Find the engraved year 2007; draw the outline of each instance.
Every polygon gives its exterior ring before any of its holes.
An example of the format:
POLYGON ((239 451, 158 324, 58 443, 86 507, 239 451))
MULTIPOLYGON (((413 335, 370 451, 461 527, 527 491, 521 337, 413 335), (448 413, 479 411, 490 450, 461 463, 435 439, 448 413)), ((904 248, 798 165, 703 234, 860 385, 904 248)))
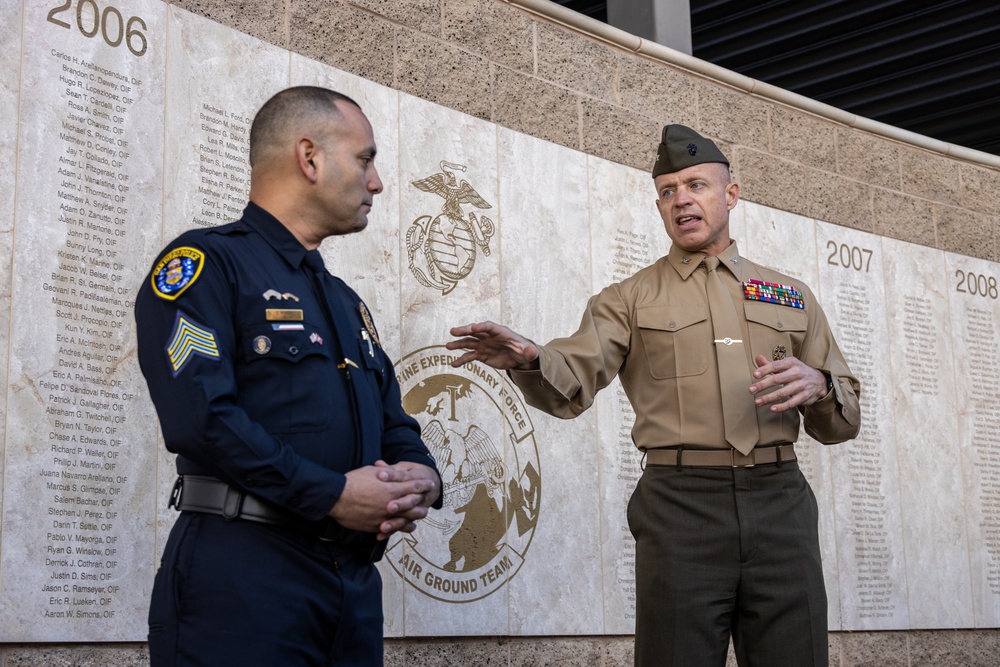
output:
POLYGON ((958 279, 956 286, 956 291, 960 293, 966 293, 975 296, 980 296, 996 300, 998 297, 998 288, 996 276, 973 273, 957 269, 955 274, 958 279))
POLYGON ((869 272, 870 264, 873 251, 869 249, 840 243, 831 240, 827 242, 827 247, 830 251, 827 260, 828 264, 854 270, 860 272, 869 272))
MULTIPOLYGON (((126 20, 118 9, 110 5, 102 11, 95 0, 76 0, 76 27, 85 37, 92 38, 100 32, 105 42, 112 47, 117 47, 124 42, 129 51, 138 57, 145 54, 148 46, 146 36, 142 31, 148 29, 144 20, 137 16, 133 16, 126 20), (142 28, 137 30, 136 25, 142 28)), ((47 21, 64 28, 72 30, 71 24, 55 17, 71 9, 74 0, 66 0, 63 4, 50 10, 47 16, 47 21)))

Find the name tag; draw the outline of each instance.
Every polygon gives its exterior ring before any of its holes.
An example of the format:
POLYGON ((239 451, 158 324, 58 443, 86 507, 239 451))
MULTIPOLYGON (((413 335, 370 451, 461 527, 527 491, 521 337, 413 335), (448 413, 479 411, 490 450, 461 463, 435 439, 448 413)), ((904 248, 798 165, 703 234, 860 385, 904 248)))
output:
POLYGON ((266 309, 266 321, 303 321, 303 311, 300 309, 266 309))

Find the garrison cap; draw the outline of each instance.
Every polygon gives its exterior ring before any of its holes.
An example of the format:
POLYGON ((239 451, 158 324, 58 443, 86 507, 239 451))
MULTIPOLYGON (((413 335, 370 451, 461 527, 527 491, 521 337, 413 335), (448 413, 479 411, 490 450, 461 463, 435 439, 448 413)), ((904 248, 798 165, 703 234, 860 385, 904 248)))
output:
POLYGON ((698 164, 709 163, 722 163, 729 166, 729 161, 713 141, 703 137, 693 130, 685 126, 677 124, 664 125, 655 163, 652 172, 653 179, 662 174, 676 172, 698 164))

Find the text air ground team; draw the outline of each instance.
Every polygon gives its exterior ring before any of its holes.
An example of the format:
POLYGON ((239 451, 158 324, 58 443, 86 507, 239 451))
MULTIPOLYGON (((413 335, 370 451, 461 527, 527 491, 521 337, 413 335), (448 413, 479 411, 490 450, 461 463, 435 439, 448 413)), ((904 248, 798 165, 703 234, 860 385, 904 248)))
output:
MULTIPOLYGON (((364 230, 373 197, 381 191, 371 126, 355 102, 331 91, 303 86, 282 91, 261 108, 251 129, 252 192, 242 219, 226 226, 184 233, 160 254, 137 299, 139 356, 169 449, 177 454, 179 481, 174 501, 181 511, 157 575, 149 617, 152 665, 382 665, 381 584, 374 563, 392 532, 413 530, 430 506, 440 506, 441 482, 414 420, 403 412, 393 369, 365 303, 347 285, 327 272, 317 249, 323 238, 364 230)), ((860 391, 808 286, 743 259, 729 236, 729 213, 740 197, 726 158, 714 143, 682 125, 665 126, 653 172, 657 207, 673 244, 668 256, 592 297, 575 334, 540 345, 491 321, 454 328, 449 348, 467 350, 455 365, 478 361, 509 372, 533 407, 569 419, 589 408, 597 392, 619 376, 637 415, 632 437, 647 463, 628 508, 628 522, 637 543, 636 666, 723 666, 731 635, 740 666, 811 667, 827 665, 827 604, 819 551, 816 501, 794 458, 800 422, 820 443, 842 442, 858 434, 860 391)))

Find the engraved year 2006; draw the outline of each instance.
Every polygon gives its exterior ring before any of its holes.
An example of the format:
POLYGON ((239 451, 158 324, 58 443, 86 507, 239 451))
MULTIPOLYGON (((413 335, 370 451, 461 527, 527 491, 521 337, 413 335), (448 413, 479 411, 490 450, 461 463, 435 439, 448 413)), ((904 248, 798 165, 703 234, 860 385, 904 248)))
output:
MULTIPOLYGON (((112 47, 117 47, 124 42, 129 51, 138 57, 145 54, 148 46, 146 37, 142 30, 148 29, 146 24, 139 16, 132 16, 126 21, 118 9, 109 5, 102 12, 95 0, 76 0, 76 27, 85 37, 92 38, 100 32, 105 42, 112 47), (134 28, 137 24, 141 29, 134 28)), ((67 29, 72 29, 70 23, 57 19, 58 15, 71 9, 74 0, 66 0, 63 4, 50 10, 47 16, 47 21, 67 29)))
POLYGON ((854 270, 860 272, 869 272, 871 258, 873 254, 872 250, 856 246, 852 246, 830 240, 827 243, 827 247, 830 251, 827 260, 828 264, 854 270))
POLYGON ((967 272, 957 268, 956 273, 958 280, 956 287, 956 292, 965 293, 975 296, 980 296, 996 300, 998 297, 998 288, 996 276, 988 276, 971 272, 967 272))

